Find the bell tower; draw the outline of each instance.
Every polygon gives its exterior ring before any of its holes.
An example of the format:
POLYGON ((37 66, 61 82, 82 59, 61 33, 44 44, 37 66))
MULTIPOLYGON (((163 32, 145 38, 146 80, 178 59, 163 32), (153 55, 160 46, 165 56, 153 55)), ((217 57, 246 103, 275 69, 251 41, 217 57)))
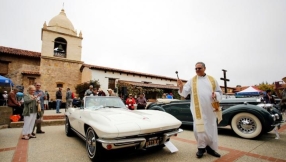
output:
POLYGON ((69 87, 71 91, 75 92, 74 86, 81 83, 81 75, 80 68, 84 62, 81 61, 82 49, 82 41, 83 39, 81 31, 78 34, 73 25, 66 15, 65 11, 62 9, 60 13, 51 19, 47 26, 46 22, 43 24, 41 36, 42 44, 41 54, 40 69, 40 78, 39 82, 41 82, 42 86, 41 88, 48 91, 51 97, 51 99, 55 99, 55 95, 60 86, 63 90, 63 102, 65 102, 65 91, 69 87))
POLYGON ((47 26, 46 21, 43 25, 41 38, 42 40, 42 46, 41 55, 43 56, 52 57, 71 60, 77 61, 81 61, 81 53, 82 45, 81 47, 83 37, 81 32, 78 34, 70 20, 67 17, 63 8, 60 13, 56 16, 51 19, 47 26))

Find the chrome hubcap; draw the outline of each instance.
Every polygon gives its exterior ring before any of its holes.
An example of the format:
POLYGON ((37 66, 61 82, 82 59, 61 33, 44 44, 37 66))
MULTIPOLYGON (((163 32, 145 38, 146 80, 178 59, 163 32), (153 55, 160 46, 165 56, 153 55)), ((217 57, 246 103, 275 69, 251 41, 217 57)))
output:
POLYGON ((257 126, 256 122, 253 119, 249 117, 245 117, 238 119, 239 120, 235 123, 237 123, 237 127, 239 130, 240 131, 245 134, 250 134, 252 133, 256 130, 257 126))
POLYGON ((90 155, 94 155, 96 150, 96 139, 94 133, 91 131, 89 131, 88 134, 86 144, 87 142, 87 147, 90 155))

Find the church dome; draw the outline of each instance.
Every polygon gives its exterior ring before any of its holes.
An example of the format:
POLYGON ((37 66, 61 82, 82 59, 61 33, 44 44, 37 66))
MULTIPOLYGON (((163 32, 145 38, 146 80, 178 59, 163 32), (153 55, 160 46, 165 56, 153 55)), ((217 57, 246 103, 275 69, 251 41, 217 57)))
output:
POLYGON ((73 32, 74 30, 74 29, 73 25, 70 20, 66 17, 66 15, 64 11, 64 9, 62 9, 60 13, 56 16, 51 19, 48 25, 48 26, 53 27, 59 26, 60 27, 72 30, 73 32))

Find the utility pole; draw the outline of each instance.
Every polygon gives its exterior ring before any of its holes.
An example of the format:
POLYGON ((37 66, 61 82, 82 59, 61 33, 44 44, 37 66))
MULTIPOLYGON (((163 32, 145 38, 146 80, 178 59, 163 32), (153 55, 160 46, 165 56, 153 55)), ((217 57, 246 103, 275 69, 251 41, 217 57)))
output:
POLYGON ((230 80, 226 78, 226 74, 227 70, 222 69, 223 73, 223 78, 221 78, 219 79, 224 81, 224 89, 226 95, 227 92, 227 81, 231 81, 230 80))

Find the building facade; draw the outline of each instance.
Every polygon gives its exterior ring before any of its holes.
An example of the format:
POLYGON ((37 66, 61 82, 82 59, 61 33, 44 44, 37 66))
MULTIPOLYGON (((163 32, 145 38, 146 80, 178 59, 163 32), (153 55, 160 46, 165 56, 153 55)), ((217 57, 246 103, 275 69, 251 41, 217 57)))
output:
POLYGON ((13 48, 0 46, 0 74, 11 79, 15 85, 23 86, 25 89, 30 85, 39 82, 42 84, 42 90, 48 90, 51 99, 55 99, 55 94, 59 87, 62 87, 64 94, 63 99, 65 99, 65 93, 67 88, 71 88, 72 91, 75 91, 75 85, 92 80, 98 80, 103 90, 105 91, 110 88, 116 91, 118 82, 122 82, 143 87, 150 87, 161 88, 167 90, 172 90, 177 89, 176 84, 176 78, 172 78, 168 77, 125 70, 86 64, 81 60, 82 44, 83 37, 81 32, 77 33, 71 22, 67 17, 64 10, 61 10, 61 12, 50 20, 48 24, 44 22, 41 32, 42 47, 41 52, 37 52, 13 48))

